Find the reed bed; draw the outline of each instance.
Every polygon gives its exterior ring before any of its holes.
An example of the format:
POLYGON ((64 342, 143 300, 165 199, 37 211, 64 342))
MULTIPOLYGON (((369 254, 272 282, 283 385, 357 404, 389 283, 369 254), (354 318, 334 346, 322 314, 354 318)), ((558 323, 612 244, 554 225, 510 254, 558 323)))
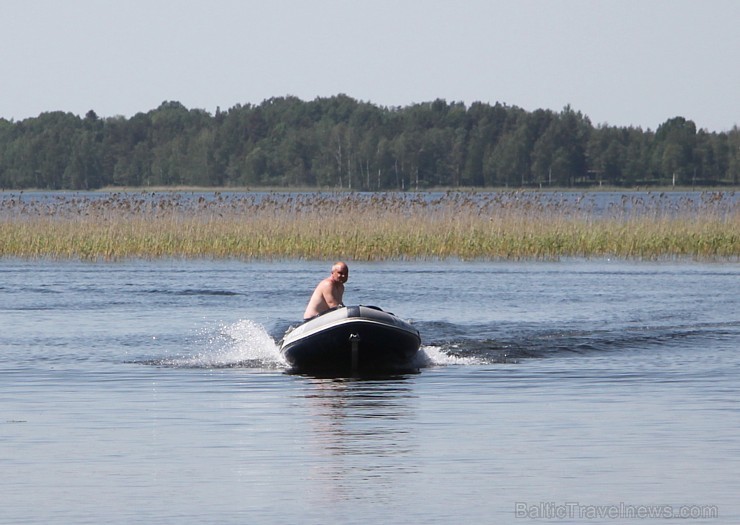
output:
POLYGON ((168 258, 304 259, 391 260, 456 259, 472 260, 519 259, 553 260, 564 257, 655 259, 674 258, 737 260, 740 256, 740 211, 733 193, 703 193, 700 199, 668 200, 660 194, 623 197, 621 202, 600 210, 586 194, 575 198, 535 192, 487 193, 449 192, 441 195, 388 193, 216 194, 203 195, 176 193, 116 193, 104 195, 53 195, 40 198, 17 195, 0 196, 0 257, 106 260, 168 258))

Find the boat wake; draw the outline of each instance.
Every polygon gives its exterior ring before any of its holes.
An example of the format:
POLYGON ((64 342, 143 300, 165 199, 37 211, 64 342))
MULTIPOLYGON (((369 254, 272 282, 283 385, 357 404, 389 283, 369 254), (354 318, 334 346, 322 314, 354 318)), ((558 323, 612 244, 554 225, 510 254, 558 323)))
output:
POLYGON ((466 356, 457 354, 454 347, 444 348, 442 346, 426 345, 422 345, 415 364, 419 368, 439 366, 462 365, 475 365, 484 364, 486 361, 477 356, 466 356))
POLYGON ((428 354, 431 350, 438 359, 439 364, 515 364, 527 359, 557 358, 567 356, 578 356, 616 352, 634 352, 639 353, 657 351, 667 348, 700 348, 706 344, 721 345, 726 341, 734 341, 740 329, 740 323, 733 322, 703 323, 689 323, 682 323, 605 326, 600 324, 560 327, 533 325, 497 325, 461 326, 438 324, 430 324, 422 329, 431 345, 426 347, 428 354))
MULTIPOLYGON (((444 366, 469 366, 514 363, 527 359, 550 358, 567 355, 614 351, 645 350, 650 347, 660 348, 669 343, 675 346, 678 340, 693 345, 707 337, 717 340, 736 335, 739 326, 735 323, 717 325, 654 327, 611 330, 601 328, 572 330, 558 330, 509 327, 498 334, 487 333, 481 329, 467 331, 477 333, 477 337, 462 336, 466 331, 463 327, 422 327, 422 335, 429 334, 412 364, 414 368, 420 369, 444 366)), ((196 342, 187 345, 199 348, 194 354, 145 361, 141 363, 159 366, 181 368, 246 368, 268 370, 286 370, 290 368, 279 351, 279 335, 271 335, 264 325, 245 318, 236 322, 203 329, 195 336, 196 342)))
POLYGON ((147 364, 178 368, 240 368, 281 369, 287 365, 280 354, 278 344, 262 325, 251 320, 241 320, 234 323, 221 325, 215 331, 211 328, 202 330, 197 337, 197 345, 200 349, 196 354, 151 361, 147 364))
MULTIPOLYGON (((596 327, 575 329, 558 329, 531 327, 498 327, 487 332, 482 326, 470 331, 466 327, 429 325, 421 329, 424 341, 413 363, 413 368, 420 369, 444 366, 468 366, 518 363, 524 360, 607 352, 644 351, 683 344, 694 346, 710 340, 715 343, 736 337, 740 326, 737 322, 699 325, 623 327, 621 329, 596 327), (462 335, 475 332, 476 337, 462 335)), ((139 363, 157 366, 179 368, 245 368, 284 371, 290 368, 280 352, 279 340, 283 332, 272 334, 260 323, 247 319, 202 329, 188 345, 197 347, 197 353, 143 361, 139 363)))
MULTIPOLYGON (((220 325, 216 329, 210 328, 204 329, 196 335, 198 350, 196 354, 144 361, 144 364, 177 368, 246 368, 276 370, 286 370, 290 368, 279 351, 279 341, 261 324, 252 320, 244 319, 233 323, 220 325)), ((485 359, 475 356, 460 355, 455 348, 446 348, 434 345, 422 345, 413 365, 417 368, 454 365, 472 365, 485 363, 485 359)))

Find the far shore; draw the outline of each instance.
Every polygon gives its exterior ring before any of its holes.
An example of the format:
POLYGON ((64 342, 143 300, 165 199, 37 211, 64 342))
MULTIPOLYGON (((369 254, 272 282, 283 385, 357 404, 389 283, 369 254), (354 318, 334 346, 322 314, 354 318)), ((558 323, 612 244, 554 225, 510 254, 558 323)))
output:
POLYGON ((651 193, 670 192, 731 192, 740 191, 740 186, 637 186, 629 187, 605 186, 571 187, 554 187, 550 186, 538 187, 432 187, 420 189, 390 190, 362 190, 334 187, 297 187, 293 188, 264 186, 236 186, 222 187, 200 186, 143 186, 139 187, 111 186, 89 190, 79 189, 64 189, 54 190, 39 188, 10 189, 4 188, 0 189, 0 193, 12 194, 27 193, 58 193, 62 194, 87 193, 217 193, 382 193, 487 193, 514 192, 571 193, 594 193, 601 192, 618 193, 653 192, 651 193))

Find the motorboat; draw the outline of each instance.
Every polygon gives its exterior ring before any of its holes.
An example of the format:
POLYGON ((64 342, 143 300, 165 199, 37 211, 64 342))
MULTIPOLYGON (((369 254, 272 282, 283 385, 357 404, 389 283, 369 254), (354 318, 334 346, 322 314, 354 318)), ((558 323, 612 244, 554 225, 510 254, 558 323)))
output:
POLYGON ((407 371, 415 368, 414 363, 421 344, 420 332, 408 322, 376 306, 357 305, 337 307, 308 320, 286 332, 280 344, 280 351, 293 372, 349 372, 354 375, 366 372, 407 371))

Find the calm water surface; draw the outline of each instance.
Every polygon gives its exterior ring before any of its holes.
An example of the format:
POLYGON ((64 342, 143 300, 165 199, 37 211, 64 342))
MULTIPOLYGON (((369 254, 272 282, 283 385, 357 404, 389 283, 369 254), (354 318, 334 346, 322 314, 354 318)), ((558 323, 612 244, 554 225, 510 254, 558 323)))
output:
POLYGON ((0 523, 183 523, 559 523, 626 522, 630 512, 658 512, 661 522, 700 523, 739 523, 740 511, 740 264, 568 261, 556 263, 352 263, 345 303, 378 305, 414 322, 424 337, 419 373, 387 378, 319 378, 287 374, 275 346, 285 329, 298 320, 314 284, 329 273, 329 263, 301 262, 253 263, 198 261, 168 261, 97 264, 1 260, 0 273, 0 523))

